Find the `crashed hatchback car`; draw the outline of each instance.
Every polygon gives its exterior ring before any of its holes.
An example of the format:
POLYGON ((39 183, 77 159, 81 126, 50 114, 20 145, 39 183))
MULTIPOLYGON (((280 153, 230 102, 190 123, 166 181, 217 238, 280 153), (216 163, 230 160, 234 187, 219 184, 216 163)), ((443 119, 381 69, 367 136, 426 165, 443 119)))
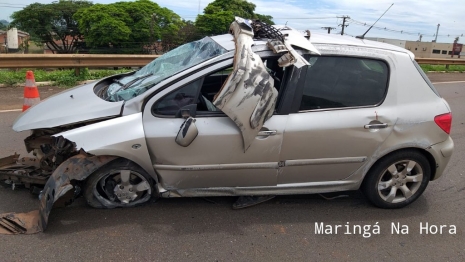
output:
POLYGON ((438 179, 443 173, 453 151, 453 142, 449 134, 451 126, 451 110, 416 63, 411 52, 391 45, 343 36, 305 34, 286 26, 269 26, 263 23, 238 18, 232 23, 230 34, 205 38, 182 46, 167 53, 136 72, 109 77, 98 82, 77 87, 51 97, 23 113, 12 126, 15 131, 32 130, 25 142, 27 150, 34 153, 35 158, 1 167, 1 178, 28 185, 45 184, 41 194, 40 210, 34 213, 3 215, 3 221, 13 233, 29 233, 44 230, 54 202, 62 196, 68 202, 81 193, 90 206, 98 208, 130 207, 144 203, 152 197, 248 196, 321 193, 361 189, 373 204, 382 208, 400 208, 412 203, 422 194, 430 180, 438 179))

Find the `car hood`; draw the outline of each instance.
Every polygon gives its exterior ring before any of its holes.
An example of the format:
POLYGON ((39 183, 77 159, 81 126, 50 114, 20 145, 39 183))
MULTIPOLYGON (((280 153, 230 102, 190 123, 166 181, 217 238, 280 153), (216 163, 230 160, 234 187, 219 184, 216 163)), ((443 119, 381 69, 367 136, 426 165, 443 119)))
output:
POLYGON ((96 82, 76 87, 62 92, 46 99, 22 113, 15 121, 12 128, 17 132, 27 130, 43 128, 49 128, 93 120, 101 118, 105 118, 120 115, 124 101, 116 102, 111 102, 105 101, 97 96, 93 90, 95 83, 96 82))

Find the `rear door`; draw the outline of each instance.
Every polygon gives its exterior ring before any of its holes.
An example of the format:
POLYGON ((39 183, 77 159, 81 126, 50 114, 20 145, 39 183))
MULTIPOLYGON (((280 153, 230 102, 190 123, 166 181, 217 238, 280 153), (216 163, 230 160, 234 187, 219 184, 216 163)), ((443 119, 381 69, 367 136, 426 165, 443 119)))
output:
POLYGON ((334 56, 309 57, 311 66, 308 67, 304 86, 300 90, 294 101, 295 111, 290 115, 286 126, 280 160, 287 161, 278 178, 278 184, 311 182, 340 180, 348 177, 362 165, 376 150, 391 132, 397 118, 395 96, 386 96, 389 83, 389 67, 386 61, 354 57, 334 56))

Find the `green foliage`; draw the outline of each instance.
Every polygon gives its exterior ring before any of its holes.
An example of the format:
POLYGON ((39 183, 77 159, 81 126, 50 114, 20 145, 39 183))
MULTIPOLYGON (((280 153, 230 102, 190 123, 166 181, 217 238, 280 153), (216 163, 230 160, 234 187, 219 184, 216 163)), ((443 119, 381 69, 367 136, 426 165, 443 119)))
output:
POLYGON ((205 35, 215 35, 224 34, 228 32, 230 24, 234 19, 234 15, 232 11, 224 11, 217 7, 209 7, 208 5, 205 9, 205 14, 197 16, 196 23, 195 24, 199 31, 205 35))
POLYGON ((0 30, 7 30, 8 28, 9 22, 5 20, 0 20, 0 30))
POLYGON ((204 14, 197 16, 195 24, 200 32, 205 35, 215 35, 227 33, 229 29, 229 27, 235 16, 250 19, 258 19, 270 25, 274 24, 272 20, 272 16, 258 14, 254 13, 256 5, 245 0, 216 0, 209 4, 204 10, 204 14))
POLYGON ((0 84, 4 84, 7 86, 11 86, 22 81, 24 82, 25 77, 25 73, 21 76, 14 71, 5 70, 1 70, 3 71, 0 71, 0 84))
POLYGON ((183 20, 181 25, 179 29, 176 34, 170 33, 172 32, 167 32, 163 33, 161 38, 162 42, 161 50, 156 51, 166 52, 182 44, 198 40, 203 36, 200 36, 196 27, 192 21, 187 21, 183 20))
MULTIPOLYGON (((75 73, 74 69, 58 70, 51 71, 39 70, 33 70, 36 82, 52 81, 56 85, 64 87, 68 87, 75 86, 79 81, 90 80, 94 80, 113 75, 133 71, 129 69, 111 70, 90 70, 86 68, 80 69, 80 75, 75 77, 75 73)), ((19 84, 24 84, 25 81, 26 71, 31 69, 22 69, 20 70, 0 70, 0 84, 4 84, 7 86, 11 86, 19 84)))
POLYGON ((79 10, 74 17, 79 23, 80 30, 84 32, 87 46, 92 48, 91 52, 96 53, 114 53, 115 49, 122 50, 133 50, 128 52, 118 52, 121 53, 129 53, 134 52, 139 53, 146 46, 165 36, 175 36, 183 24, 182 20, 177 14, 166 8, 162 8, 157 4, 148 0, 138 0, 134 2, 118 2, 111 4, 97 4, 87 8, 79 10))
POLYGON ((465 65, 449 65, 449 69, 448 67, 447 69, 445 65, 431 65, 421 64, 420 66, 423 70, 424 72, 433 71, 439 71, 454 72, 452 71, 463 73, 465 70, 465 65))
POLYGON ((269 15, 255 14, 255 18, 261 21, 262 22, 264 22, 269 25, 274 25, 274 22, 272 21, 273 17, 269 15))
POLYGON ((53 51, 57 53, 75 53, 78 47, 78 43, 83 37, 79 30, 77 22, 72 16, 80 9, 91 6, 91 2, 83 0, 61 0, 48 4, 34 3, 19 11, 13 13, 11 25, 29 33, 32 40, 38 44, 45 44, 53 51))

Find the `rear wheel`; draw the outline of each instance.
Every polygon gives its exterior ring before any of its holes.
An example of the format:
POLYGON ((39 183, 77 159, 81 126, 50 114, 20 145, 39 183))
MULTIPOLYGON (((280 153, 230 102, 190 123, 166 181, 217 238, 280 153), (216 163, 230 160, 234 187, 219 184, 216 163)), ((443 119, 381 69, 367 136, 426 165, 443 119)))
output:
POLYGON ((154 191, 153 181, 147 172, 135 164, 127 160, 122 159, 118 159, 104 166, 92 174, 87 180, 84 187, 84 195, 87 202, 91 207, 99 208, 130 207, 140 205, 146 202, 151 198, 154 191))
POLYGON ((413 202, 423 193, 429 182, 431 173, 430 165, 426 157, 418 151, 408 150, 410 151, 402 151, 389 155, 378 162, 374 165, 367 175, 361 189, 367 198, 375 205, 382 208, 401 208, 406 206, 413 202))

